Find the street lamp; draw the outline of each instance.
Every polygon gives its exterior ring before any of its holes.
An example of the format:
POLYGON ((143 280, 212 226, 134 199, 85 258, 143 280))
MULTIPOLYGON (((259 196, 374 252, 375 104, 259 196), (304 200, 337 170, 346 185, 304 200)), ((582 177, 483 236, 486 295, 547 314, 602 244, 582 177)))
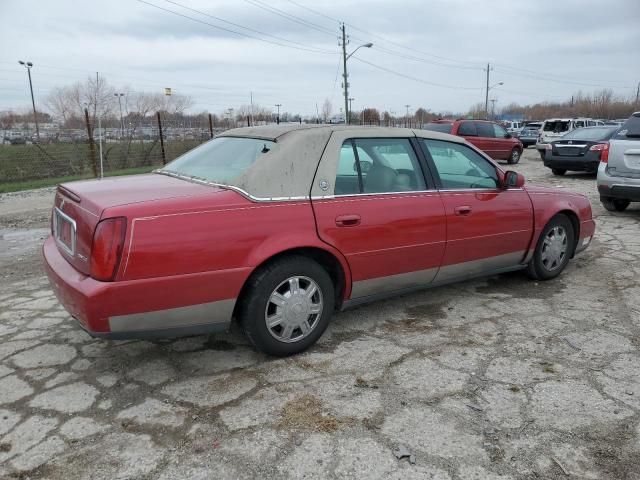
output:
POLYGON ((122 93, 114 93, 114 97, 115 96, 118 98, 120 115, 121 125, 121 138, 125 137, 124 136, 124 125, 122 111, 121 98, 126 94, 122 93))
POLYGON ((280 122, 280 107, 283 105, 281 104, 277 104, 275 105, 277 108, 277 124, 281 123, 280 122))
MULTIPOLYGON (((488 104, 489 98, 488 100, 490 90, 498 86, 500 86, 504 84, 504 82, 499 82, 491 86, 488 86, 488 82, 487 81, 487 86, 485 100, 485 116, 488 117, 488 104)), ((487 79, 488 81, 488 76, 487 79)))
POLYGON ((346 49, 346 37, 345 26, 343 23, 341 27, 342 35, 343 63, 344 96, 345 119, 345 123, 348 124, 350 116, 348 87, 349 87, 348 81, 347 64, 347 60, 357 51, 361 48, 371 48, 374 44, 370 42, 359 46, 348 55, 347 56, 346 49))
POLYGON ((409 113, 409 109, 410 105, 409 104, 405 104, 406 110, 405 124, 405 128, 409 127, 408 126, 409 113))
POLYGON ((36 130, 36 135, 39 143, 40 140, 39 129, 35 104, 33 91, 32 82, 30 71, 33 65, 33 62, 25 62, 20 59, 19 64, 25 66, 26 70, 27 68, 30 90, 31 96, 34 115, 34 119, 36 130))

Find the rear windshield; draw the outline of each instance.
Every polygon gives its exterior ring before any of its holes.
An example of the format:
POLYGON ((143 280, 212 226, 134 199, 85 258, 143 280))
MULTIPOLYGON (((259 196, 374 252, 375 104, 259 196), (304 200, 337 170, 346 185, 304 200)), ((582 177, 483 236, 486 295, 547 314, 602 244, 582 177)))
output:
POLYGON ((640 139, 640 113, 636 113, 631 116, 621 127, 619 132, 615 135, 615 139, 640 139))
POLYGON ((276 144, 272 141, 249 138, 231 137, 218 137, 191 150, 165 166, 159 172, 173 173, 221 184, 233 184, 233 181, 248 170, 260 156, 266 153, 276 144))
POLYGON ((546 132, 561 133, 567 131, 569 128, 569 121, 547 121, 544 125, 543 130, 546 132))
POLYGON ((596 141, 605 140, 610 138, 611 134, 617 130, 617 127, 590 127, 586 128, 579 128, 572 131, 566 134, 561 138, 566 139, 575 139, 589 141, 596 141))
POLYGON ((424 129, 434 131, 445 133, 451 133, 452 128, 452 124, 450 123, 428 123, 423 126, 424 129))

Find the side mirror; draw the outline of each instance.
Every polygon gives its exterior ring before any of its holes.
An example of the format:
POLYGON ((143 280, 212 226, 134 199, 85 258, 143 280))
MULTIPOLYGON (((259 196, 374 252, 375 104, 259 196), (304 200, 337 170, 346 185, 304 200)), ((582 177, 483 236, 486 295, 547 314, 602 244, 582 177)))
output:
POLYGON ((505 140, 506 139, 512 138, 512 135, 510 133, 506 133, 504 136, 505 140))
POLYGON ((513 171, 508 171, 504 174, 503 187, 506 188, 522 188, 525 183, 525 177, 521 174, 517 172, 513 171))

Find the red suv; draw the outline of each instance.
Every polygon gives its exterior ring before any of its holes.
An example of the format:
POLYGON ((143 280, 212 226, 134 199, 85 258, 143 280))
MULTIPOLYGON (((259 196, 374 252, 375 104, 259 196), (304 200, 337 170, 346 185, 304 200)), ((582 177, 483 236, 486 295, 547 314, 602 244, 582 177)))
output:
POLYGON ((456 120, 436 120, 423 126, 426 129, 461 136, 494 159, 506 160, 510 164, 515 164, 519 162, 523 149, 523 145, 519 139, 515 138, 510 134, 500 125, 494 122, 483 120, 467 120, 460 119, 456 120))

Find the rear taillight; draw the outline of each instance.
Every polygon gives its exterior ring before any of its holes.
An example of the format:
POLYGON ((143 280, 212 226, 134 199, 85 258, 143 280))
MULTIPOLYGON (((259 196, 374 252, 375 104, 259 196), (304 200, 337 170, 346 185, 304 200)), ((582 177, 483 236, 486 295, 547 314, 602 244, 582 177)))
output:
POLYGON ((609 149, 609 143, 599 143, 590 147, 589 151, 595 151, 599 152, 600 156, 600 161, 603 163, 608 163, 609 149))
POLYGON ((91 277, 97 280, 104 281, 111 281, 115 277, 120 261, 125 240, 126 222, 126 218, 121 217, 102 220, 98 224, 94 234, 91 252, 90 273, 91 277))

